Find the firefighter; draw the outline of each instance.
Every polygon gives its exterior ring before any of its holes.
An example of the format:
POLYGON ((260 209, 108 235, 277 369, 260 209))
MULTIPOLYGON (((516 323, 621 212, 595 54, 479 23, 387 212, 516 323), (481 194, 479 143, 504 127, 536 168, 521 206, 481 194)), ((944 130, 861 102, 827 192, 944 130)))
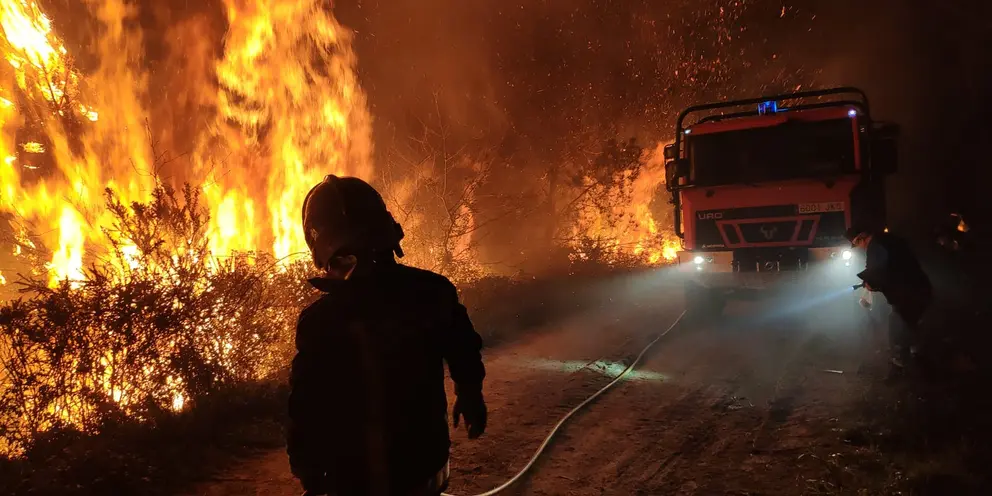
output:
POLYGON ((902 369, 909 359, 915 356, 920 339, 919 328, 921 320, 932 299, 932 287, 929 279, 906 240, 893 234, 865 229, 852 228, 846 233, 853 246, 865 250, 866 268, 859 275, 868 291, 883 293, 891 308, 888 325, 891 362, 897 369, 902 369))
POLYGON ((450 281, 441 275, 399 264, 393 256, 403 257, 400 242, 404 234, 375 189, 359 178, 328 176, 305 197, 302 215, 306 242, 321 276, 309 282, 324 294, 300 314, 290 381, 288 451, 292 471, 309 495, 378 496, 437 496, 448 484, 449 437, 443 362, 447 362, 457 396, 451 416, 455 429, 463 419, 470 440, 481 436, 486 428, 487 412, 482 390, 485 371, 481 356, 482 341, 450 281))

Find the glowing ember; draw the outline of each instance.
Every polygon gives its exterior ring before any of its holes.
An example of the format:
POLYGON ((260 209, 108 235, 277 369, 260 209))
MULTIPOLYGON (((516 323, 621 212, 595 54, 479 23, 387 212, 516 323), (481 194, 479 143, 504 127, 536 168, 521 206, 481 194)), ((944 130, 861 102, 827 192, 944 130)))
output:
POLYGON ((37 154, 44 153, 45 149, 41 143, 35 142, 29 142, 22 144, 22 148, 25 152, 37 154))
POLYGON ((99 115, 96 111, 89 108, 86 105, 80 104, 78 108, 79 108, 79 112, 89 120, 93 122, 98 121, 99 115))

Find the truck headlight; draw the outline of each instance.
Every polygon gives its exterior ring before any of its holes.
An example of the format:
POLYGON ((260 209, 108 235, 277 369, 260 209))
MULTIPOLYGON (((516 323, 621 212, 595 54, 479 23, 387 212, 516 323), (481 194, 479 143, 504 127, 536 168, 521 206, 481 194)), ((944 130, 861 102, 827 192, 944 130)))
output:
POLYGON ((703 264, 705 260, 704 259, 702 256, 698 256, 698 255, 694 257, 693 262, 694 264, 699 265, 703 264))
POLYGON ((853 256, 853 254, 851 250, 844 250, 842 253, 842 259, 845 260, 850 260, 853 256))

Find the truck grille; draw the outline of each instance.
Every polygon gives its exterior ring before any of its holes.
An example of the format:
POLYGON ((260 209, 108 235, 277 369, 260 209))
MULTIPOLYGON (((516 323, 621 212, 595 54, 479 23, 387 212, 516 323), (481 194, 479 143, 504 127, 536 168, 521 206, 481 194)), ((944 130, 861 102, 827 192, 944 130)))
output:
POLYGON ((781 221, 777 222, 765 222, 743 223, 739 224, 740 230, 745 241, 749 243, 765 243, 786 242, 791 241, 796 233, 798 221, 781 221))
POLYGON ((692 242, 696 249, 707 250, 784 247, 813 247, 834 246, 843 242, 848 223, 846 211, 836 211, 799 214, 797 205, 778 205, 779 206, 733 208, 720 210, 702 210, 694 212, 692 242))

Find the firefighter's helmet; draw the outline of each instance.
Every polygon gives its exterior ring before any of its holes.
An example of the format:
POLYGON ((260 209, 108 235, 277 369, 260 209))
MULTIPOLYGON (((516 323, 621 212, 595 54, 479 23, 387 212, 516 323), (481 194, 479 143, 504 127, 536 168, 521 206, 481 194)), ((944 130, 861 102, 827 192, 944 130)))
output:
POLYGON ((399 241, 403 238, 403 231, 388 210, 380 194, 368 183, 358 178, 328 175, 307 194, 302 209, 302 219, 305 238, 317 268, 325 269, 333 257, 348 256, 359 256, 377 253, 394 253, 398 256, 403 256, 399 241))

